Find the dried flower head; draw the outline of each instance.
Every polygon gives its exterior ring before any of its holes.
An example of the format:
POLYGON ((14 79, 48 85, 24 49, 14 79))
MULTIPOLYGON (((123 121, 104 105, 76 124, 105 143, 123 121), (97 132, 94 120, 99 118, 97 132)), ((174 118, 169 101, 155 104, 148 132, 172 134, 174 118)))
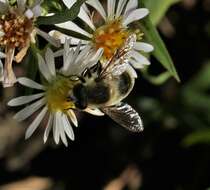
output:
MULTIPOLYGON (((17 4, 11 7, 8 1, 0 1, 0 47, 5 53, 5 59, 3 76, 2 78, 4 87, 8 87, 12 86, 16 82, 16 78, 12 68, 13 61, 17 61, 15 62, 20 63, 26 54, 31 42, 35 44, 35 37, 36 33, 40 34, 47 39, 51 39, 47 34, 35 27, 34 23, 37 17, 41 15, 41 6, 40 8, 41 1, 37 1, 32 7, 28 8, 26 4, 27 4, 27 0, 17 0, 17 4)), ((52 43, 58 46, 58 42, 57 42, 51 40, 52 43)))

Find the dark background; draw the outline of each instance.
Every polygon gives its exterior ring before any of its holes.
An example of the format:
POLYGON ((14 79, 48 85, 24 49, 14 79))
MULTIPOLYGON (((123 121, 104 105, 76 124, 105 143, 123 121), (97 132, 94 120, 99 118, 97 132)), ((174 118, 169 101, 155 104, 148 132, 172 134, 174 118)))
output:
MULTIPOLYGON (((208 128, 210 123, 208 110, 203 111, 202 107, 196 108, 192 105, 188 103, 184 95, 186 87, 199 72, 210 58, 210 5, 209 1, 198 1, 190 6, 186 6, 189 4, 180 3, 170 8, 166 16, 174 30, 172 35, 168 35, 164 31, 164 23, 158 28, 171 55, 181 79, 181 83, 177 83, 173 78, 169 80, 160 86, 156 86, 150 83, 142 77, 141 73, 135 84, 135 88, 125 101, 134 107, 140 114, 144 122, 145 130, 140 134, 133 134, 120 127, 108 117, 96 117, 83 113, 77 113, 79 117, 79 127, 74 129, 76 139, 73 143, 69 141, 68 149, 63 145, 55 146, 52 139, 44 146, 39 136, 42 131, 36 131, 36 134, 30 140, 24 141, 22 135, 17 139, 14 144, 6 146, 5 150, 0 152, 2 153, 0 163, 0 184, 5 184, 31 176, 49 177, 53 182, 51 189, 57 189, 61 190, 72 189, 76 190, 83 189, 101 189, 112 180, 117 177, 129 166, 135 167, 141 175, 141 182, 139 189, 144 190, 156 189, 169 190, 207 190, 210 186, 210 147, 208 143, 196 143, 192 145, 183 143, 186 136, 203 128, 192 119, 196 118, 208 128), (19 159, 19 163, 13 169, 13 163, 14 159, 19 159), (28 158, 25 150, 31 150, 32 156, 28 158), (35 146, 42 146, 40 149, 35 146)), ((150 71, 153 74, 159 73, 162 69, 154 58, 151 58, 152 63, 150 71)), ((6 120, 5 106, 3 102, 2 107, 2 120, 6 120)), ((15 131, 10 130, 9 133, 15 133, 15 131)), ((130 189, 127 186, 123 189, 130 189)), ((25 133, 22 130, 20 134, 25 133)), ((205 92, 209 95, 209 91, 205 92)))

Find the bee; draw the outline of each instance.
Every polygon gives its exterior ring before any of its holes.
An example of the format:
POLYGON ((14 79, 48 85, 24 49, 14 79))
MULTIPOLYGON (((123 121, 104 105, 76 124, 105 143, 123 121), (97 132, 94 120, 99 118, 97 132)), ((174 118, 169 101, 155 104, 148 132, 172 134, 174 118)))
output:
POLYGON ((90 68, 86 68, 83 72, 79 78, 80 83, 78 81, 69 95, 69 99, 74 102, 76 108, 81 110, 85 110, 86 108, 95 109, 97 108, 110 117, 116 122, 123 127, 133 132, 139 132, 143 130, 143 126, 142 121, 139 115, 131 106, 126 103, 123 103, 122 100, 126 98, 129 94, 133 88, 135 80, 128 66, 129 62, 128 61, 130 50, 132 49, 133 43, 135 36, 131 35, 126 41, 125 45, 117 51, 114 55, 105 65, 101 65, 101 63, 99 63, 94 66, 90 68))

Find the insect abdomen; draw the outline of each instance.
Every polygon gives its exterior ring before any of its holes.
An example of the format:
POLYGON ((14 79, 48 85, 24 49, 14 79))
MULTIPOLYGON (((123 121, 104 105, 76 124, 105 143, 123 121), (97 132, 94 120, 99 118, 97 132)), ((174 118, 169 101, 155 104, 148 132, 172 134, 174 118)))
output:
POLYGON ((124 95, 128 93, 132 87, 132 81, 130 75, 126 72, 123 73, 123 74, 119 76, 119 82, 118 86, 119 92, 122 94, 120 95, 124 95))

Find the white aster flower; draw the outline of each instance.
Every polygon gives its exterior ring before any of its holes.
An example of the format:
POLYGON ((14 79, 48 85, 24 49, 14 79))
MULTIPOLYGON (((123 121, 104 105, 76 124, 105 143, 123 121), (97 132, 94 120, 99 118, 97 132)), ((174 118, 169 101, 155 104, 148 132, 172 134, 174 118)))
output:
MULTIPOLYGON (((99 0, 87 0, 85 5, 83 4, 80 10, 78 17, 88 25, 92 29, 91 33, 80 27, 76 24, 74 22, 70 21, 64 23, 58 24, 55 26, 73 31, 79 33, 87 38, 87 40, 82 40, 82 47, 86 46, 87 44, 92 46, 96 51, 99 47, 104 49, 104 53, 101 60, 102 63, 110 59, 119 48, 123 47, 123 46, 127 38, 132 35, 137 37, 134 40, 134 44, 130 56, 129 63, 135 68, 139 69, 144 67, 144 65, 149 65, 150 63, 146 57, 141 54, 142 51, 147 53, 153 51, 153 46, 149 44, 142 41, 143 33, 140 31, 137 32, 132 30, 129 26, 132 22, 139 20, 145 17, 149 13, 148 9, 144 8, 138 8, 138 0, 107 0, 107 10, 105 11, 102 5, 99 0), (94 23, 90 13, 86 4, 90 5, 92 7, 101 15, 102 19, 102 23, 98 25, 101 21, 97 21, 97 23, 94 23)), ((54 37, 60 39, 63 44, 68 36, 56 30, 50 32, 54 37)), ((70 8, 76 0, 63 0, 67 7, 70 8)), ((73 42, 76 44, 81 39, 73 38, 73 42)))
POLYGON ((5 59, 3 75, 4 76, 0 78, 3 82, 4 87, 8 87, 12 86, 16 82, 16 78, 12 68, 12 64, 14 60, 18 63, 22 61, 22 60, 26 54, 31 42, 35 44, 35 34, 39 34, 54 45, 59 47, 59 43, 51 37, 46 33, 42 31, 35 27, 34 23, 37 17, 41 15, 41 6, 40 8, 41 1, 36 0, 32 7, 27 7, 27 0, 17 0, 17 5, 11 6, 10 5, 8 0, 0 0, 0 49, 6 54, 5 59), (17 54, 15 56, 16 50, 17 54))
MULTIPOLYGON (((45 80, 45 84, 40 84, 27 78, 18 78, 17 81, 24 86, 35 89, 39 90, 42 92, 33 95, 17 97, 8 102, 8 106, 19 106, 30 103, 30 104, 18 112, 17 114, 13 117, 19 121, 23 121, 36 112, 38 113, 36 117, 33 121, 28 128, 26 132, 25 137, 27 139, 31 136, 45 118, 48 120, 45 130, 44 135, 44 142, 46 142, 48 138, 50 131, 53 130, 53 134, 56 144, 58 144, 60 139, 67 146, 68 144, 66 136, 73 140, 74 140, 74 133, 72 127, 72 122, 75 126, 79 126, 74 111, 75 107, 74 103, 70 100, 68 98, 72 90, 74 85, 78 82, 77 75, 80 75, 83 70, 96 64, 100 58, 102 54, 102 49, 100 49, 96 52, 90 52, 90 48, 87 47, 79 53, 80 47, 79 44, 75 50, 69 47, 69 41, 66 41, 65 46, 63 53, 63 65, 61 69, 57 71, 55 67, 55 57, 59 55, 60 51, 55 54, 48 48, 45 55, 45 60, 40 54, 38 57, 39 70, 43 76, 45 80)), ((86 109, 87 112, 97 115, 102 115, 102 112, 96 109, 86 109)))

